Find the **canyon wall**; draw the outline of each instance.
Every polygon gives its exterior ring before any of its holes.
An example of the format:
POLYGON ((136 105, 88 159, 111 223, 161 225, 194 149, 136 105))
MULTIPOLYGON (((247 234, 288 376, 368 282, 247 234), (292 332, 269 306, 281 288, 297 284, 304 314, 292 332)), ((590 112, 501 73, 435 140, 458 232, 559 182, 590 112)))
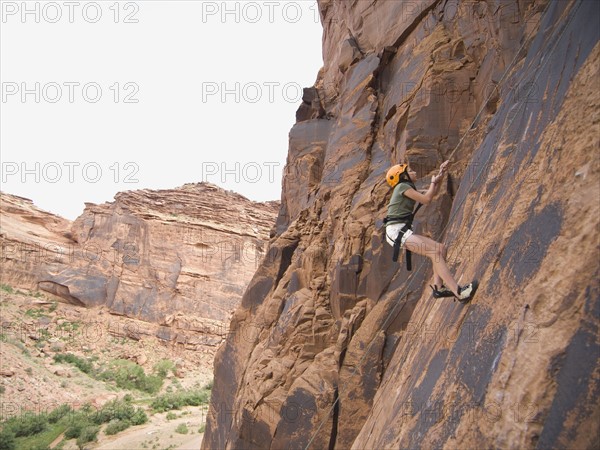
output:
POLYGON ((313 87, 306 90, 292 130, 276 232, 231 322, 229 335, 215 357, 215 382, 202 449, 356 448, 598 448, 600 380, 598 325, 600 312, 599 257, 599 146, 600 126, 598 2, 588 1, 353 1, 320 0, 324 64, 313 87), (481 288, 469 305, 431 297, 431 262, 426 258, 413 255, 413 272, 391 260, 392 249, 383 240, 382 223, 391 192, 383 177, 389 166, 407 159, 422 179, 416 186, 425 188, 436 167, 448 157, 453 161, 445 184, 432 203, 418 213, 414 230, 447 244, 449 265, 461 284, 478 278, 481 288))
POLYGON ((115 195, 115 201, 101 205, 87 204, 83 214, 72 223, 37 208, 29 200, 3 193, 0 204, 1 213, 2 267, 1 282, 12 286, 45 291, 68 303, 88 307, 104 307, 111 313, 142 320, 156 325, 153 332, 162 339, 193 346, 197 344, 216 346, 226 334, 231 311, 239 303, 244 290, 265 253, 265 248, 279 208, 277 202, 255 203, 239 195, 206 183, 184 185, 180 188, 160 191, 144 190, 122 192, 115 195))

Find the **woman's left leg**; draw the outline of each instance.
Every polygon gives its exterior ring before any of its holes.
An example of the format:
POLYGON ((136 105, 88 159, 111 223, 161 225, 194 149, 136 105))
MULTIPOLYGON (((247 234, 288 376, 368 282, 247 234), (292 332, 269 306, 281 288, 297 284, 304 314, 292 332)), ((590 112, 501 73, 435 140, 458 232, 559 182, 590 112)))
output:
POLYGON ((446 264, 445 257, 446 250, 444 245, 426 237, 414 234, 410 234, 405 243, 406 248, 412 252, 431 258, 434 274, 434 281, 439 287, 443 284, 457 296, 459 287, 446 264))

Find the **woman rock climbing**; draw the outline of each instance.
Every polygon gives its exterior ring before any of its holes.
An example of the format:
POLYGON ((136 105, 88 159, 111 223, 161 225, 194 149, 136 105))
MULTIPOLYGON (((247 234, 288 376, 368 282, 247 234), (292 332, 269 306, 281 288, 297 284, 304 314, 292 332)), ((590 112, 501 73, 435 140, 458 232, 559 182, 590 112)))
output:
POLYGON ((424 236, 414 234, 411 228, 417 202, 423 205, 430 204, 447 170, 449 161, 445 161, 440 167, 438 174, 433 176, 429 188, 424 192, 418 192, 414 184, 417 180, 417 174, 406 164, 401 164, 391 167, 387 173, 386 180, 390 186, 394 189, 388 207, 388 213, 385 221, 387 242, 394 247, 394 261, 396 261, 400 248, 405 247, 407 251, 407 265, 410 271, 410 251, 431 258, 434 276, 433 297, 438 298, 455 296, 460 302, 467 303, 473 296, 478 286, 477 280, 464 286, 459 286, 450 272, 445 260, 446 254, 446 249, 444 245, 424 236))

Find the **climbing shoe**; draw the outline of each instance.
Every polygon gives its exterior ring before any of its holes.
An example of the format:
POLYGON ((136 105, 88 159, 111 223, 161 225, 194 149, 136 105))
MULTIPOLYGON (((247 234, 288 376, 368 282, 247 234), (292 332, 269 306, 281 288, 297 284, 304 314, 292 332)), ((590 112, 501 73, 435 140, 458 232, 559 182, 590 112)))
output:
POLYGON ((473 297, 478 287, 478 281, 474 281, 469 284, 462 287, 459 286, 458 291, 458 298, 459 302, 464 303, 468 303, 473 297))
POLYGON ((437 285, 432 286, 430 285, 433 291, 433 297, 437 299, 439 298, 448 297, 453 297, 454 295, 452 292, 443 285, 438 289, 437 285))

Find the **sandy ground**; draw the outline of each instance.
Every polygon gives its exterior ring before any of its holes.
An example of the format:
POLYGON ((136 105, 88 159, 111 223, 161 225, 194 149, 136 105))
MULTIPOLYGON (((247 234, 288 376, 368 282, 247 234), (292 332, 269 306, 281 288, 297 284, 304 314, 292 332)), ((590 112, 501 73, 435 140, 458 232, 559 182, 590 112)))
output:
MULTIPOLYGON (((199 450, 204 433, 199 433, 200 427, 205 423, 206 413, 206 407, 189 407, 178 411, 171 411, 179 417, 172 420, 166 420, 167 413, 154 414, 146 424, 130 428, 114 436, 106 436, 101 432, 98 437, 98 442, 90 444, 89 449, 106 450, 163 449, 199 450), (189 431, 187 434, 176 433, 175 429, 182 423, 186 425, 189 431)), ((65 445, 64 450, 71 448, 65 445)))

